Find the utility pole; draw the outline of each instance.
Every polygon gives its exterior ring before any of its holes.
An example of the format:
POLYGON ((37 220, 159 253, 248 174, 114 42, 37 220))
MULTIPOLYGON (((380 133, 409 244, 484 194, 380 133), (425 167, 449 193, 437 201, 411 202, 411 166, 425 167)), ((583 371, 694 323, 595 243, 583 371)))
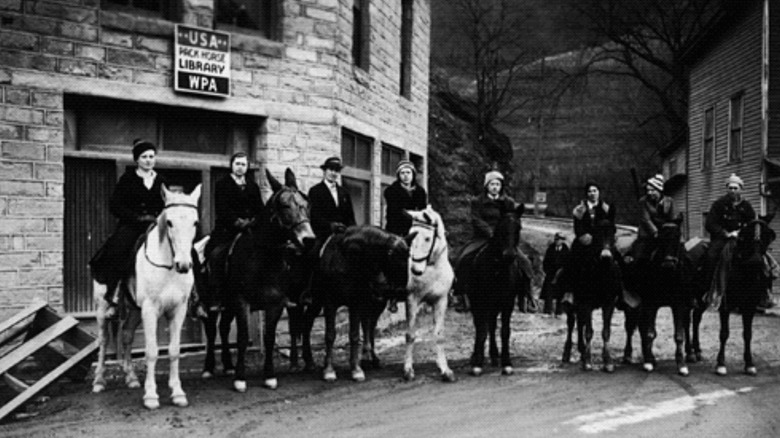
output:
POLYGON ((540 190, 541 168, 541 151, 543 146, 544 130, 543 110, 539 112, 537 124, 537 143, 535 153, 535 164, 534 187, 534 213, 536 217, 539 217, 543 214, 541 214, 539 194, 540 190))

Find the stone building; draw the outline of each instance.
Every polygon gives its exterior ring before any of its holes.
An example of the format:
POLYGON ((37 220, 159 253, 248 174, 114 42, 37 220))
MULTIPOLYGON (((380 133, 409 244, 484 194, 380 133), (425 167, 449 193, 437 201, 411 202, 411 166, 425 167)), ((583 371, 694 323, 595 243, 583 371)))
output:
POLYGON ((113 229, 114 221, 106 208, 117 178, 133 163, 130 148, 133 138, 150 138, 159 145, 157 170, 186 191, 201 182, 205 189, 201 203, 202 231, 208 232, 213 222, 212 187, 216 179, 227 173, 228 156, 237 151, 248 151, 260 185, 264 167, 280 178, 287 167, 295 171, 305 191, 321 178, 319 166, 328 156, 341 155, 346 163, 342 180, 352 193, 359 223, 382 223, 382 188, 393 180, 396 162, 409 157, 425 175, 427 148, 430 0, 4 0, 0 2, 0 319, 40 297, 63 312, 89 317, 93 310, 87 261, 113 229), (175 68, 183 53, 176 50, 176 25, 223 32, 229 35, 228 96, 195 94, 174 90, 175 68))

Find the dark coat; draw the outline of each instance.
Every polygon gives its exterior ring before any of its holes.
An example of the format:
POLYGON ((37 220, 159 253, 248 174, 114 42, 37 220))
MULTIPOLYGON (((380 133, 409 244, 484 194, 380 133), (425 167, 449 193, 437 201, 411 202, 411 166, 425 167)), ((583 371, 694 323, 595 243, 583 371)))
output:
POLYGON ((662 196, 657 202, 652 201, 649 197, 645 196, 639 200, 641 212, 640 221, 638 231, 638 238, 641 239, 654 237, 663 224, 671 222, 675 220, 675 216, 674 205, 672 199, 667 197, 662 196))
POLYGON ((415 183, 413 183, 411 192, 402 187, 401 182, 397 180, 384 190, 384 196, 386 203, 386 222, 385 229, 388 231, 398 235, 405 236, 411 227, 412 222, 411 218, 404 214, 403 210, 408 210, 417 211, 425 209, 427 205, 427 195, 424 189, 415 183))
POLYGON ((561 289, 558 284, 553 284, 558 270, 562 269, 568 262, 569 252, 569 247, 564 243, 557 249, 555 243, 551 243, 547 249, 543 261, 543 268, 545 276, 540 298, 545 300, 554 299, 560 299, 562 294, 561 289))
POLYGON ((119 219, 117 228, 93 257, 89 263, 92 275, 98 282, 108 285, 111 290, 113 285, 133 269, 133 251, 136 241, 148 228, 151 223, 140 219, 147 214, 156 217, 162 212, 165 204, 160 190, 165 181, 158 173, 150 189, 146 189, 142 178, 137 175, 134 168, 122 175, 115 188, 109 203, 110 212, 119 219))
POLYGON ((496 226, 502 218, 504 212, 515 208, 516 203, 511 197, 501 194, 497 200, 492 200, 485 194, 471 202, 471 220, 475 239, 489 239, 492 235, 496 226))
POLYGON ((726 240, 726 233, 738 230, 748 223, 756 218, 756 214, 751 205, 747 200, 743 199, 735 206, 728 196, 723 196, 714 202, 711 207, 706 219, 705 227, 712 241, 721 240, 726 240))
POLYGON ((605 202, 601 201, 593 208, 592 214, 588 211, 587 202, 583 201, 573 209, 574 232, 577 238, 585 234, 589 234, 594 235, 596 231, 596 225, 603 221, 608 221, 614 230, 615 220, 615 208, 605 202))
POLYGON ((339 201, 338 207, 336 206, 330 191, 324 181, 313 186, 309 191, 308 195, 309 199, 311 223, 314 232, 318 239, 326 239, 331 233, 331 224, 338 223, 348 226, 356 224, 351 198, 349 192, 341 186, 337 186, 337 193, 339 201))
POLYGON ((215 188, 215 211, 216 215, 215 226, 205 252, 210 255, 211 250, 222 244, 230 241, 237 235, 240 230, 235 223, 237 219, 254 219, 259 224, 262 219, 264 205, 258 185, 247 176, 246 185, 242 186, 236 183, 232 176, 228 175, 217 182, 215 188))

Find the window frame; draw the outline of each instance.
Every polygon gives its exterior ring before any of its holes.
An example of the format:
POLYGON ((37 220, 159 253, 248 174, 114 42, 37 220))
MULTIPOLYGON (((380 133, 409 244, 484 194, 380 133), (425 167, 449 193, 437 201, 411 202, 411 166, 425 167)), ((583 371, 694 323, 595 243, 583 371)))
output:
POLYGON ((124 5, 119 3, 115 0, 100 0, 100 10, 121 12, 150 18, 154 18, 172 21, 177 21, 179 17, 179 12, 180 0, 160 0, 160 6, 158 11, 151 11, 150 9, 134 6, 133 3, 140 0, 125 0, 130 4, 124 5))
POLYGON ((370 0, 353 0, 352 15, 353 22, 352 25, 352 61, 353 65, 367 72, 370 68, 370 0))
POLYGON ((412 80, 412 58, 413 38, 414 16, 414 0, 401 0, 401 7, 400 45, 400 64, 399 91, 400 95, 411 100, 412 80))
MULTIPOLYGON (((356 219, 360 225, 360 220, 367 224, 371 224, 372 200, 372 196, 374 184, 373 172, 374 164, 374 152, 375 139, 343 127, 341 130, 341 154, 343 166, 342 171, 342 185, 347 186, 349 181, 354 181, 359 184, 365 184, 365 188, 366 198, 363 205, 364 209, 364 215, 361 219, 357 217, 357 209, 355 209, 356 219), (359 146, 359 142, 365 144, 368 150, 369 163, 367 167, 357 167, 357 149, 359 146), (351 155, 344 152, 345 143, 345 139, 352 137, 352 146, 356 149, 351 155), (354 157, 354 160, 350 160, 350 156, 354 157)), ((355 200, 353 197, 353 209, 355 206, 355 200)))
POLYGON ((245 0, 248 1, 259 1, 265 4, 260 8, 265 10, 267 14, 263 24, 259 28, 245 27, 217 20, 217 5, 219 0, 214 0, 214 29, 226 32, 246 34, 261 37, 270 40, 276 41, 281 40, 283 12, 282 4, 281 0, 245 0))
POLYGON ((715 107, 714 105, 706 108, 703 113, 702 128, 702 157, 701 166, 702 170, 710 170, 714 168, 716 157, 716 150, 715 107), (708 114, 711 114, 710 123, 708 127, 708 114))
POLYGON ((729 101, 728 150, 728 156, 729 164, 742 161, 743 149, 744 115, 744 92, 739 92, 732 96, 729 101), (738 126, 735 126, 735 122, 736 118, 734 117, 735 109, 735 103, 737 103, 739 108, 738 126), (738 142, 734 141, 736 135, 738 142))

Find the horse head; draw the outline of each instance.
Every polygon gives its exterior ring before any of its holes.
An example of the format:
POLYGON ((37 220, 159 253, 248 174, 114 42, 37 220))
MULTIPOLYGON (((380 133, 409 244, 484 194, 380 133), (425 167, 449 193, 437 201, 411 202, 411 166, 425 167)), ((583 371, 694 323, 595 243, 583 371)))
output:
POLYGON ((353 273, 373 284, 391 288, 399 288, 406 287, 408 281, 409 259, 409 248, 404 238, 371 225, 349 227, 343 236, 339 245, 353 273))
POLYGON ((292 241, 300 248, 311 248, 316 238, 310 225, 309 206, 308 199, 298 188, 295 175, 289 167, 285 172, 285 185, 280 184, 266 168, 266 176, 274 192, 267 203, 267 207, 270 211, 271 222, 288 234, 292 241))
POLYGON ((157 225, 161 242, 167 238, 172 252, 172 266, 178 273, 186 273, 192 268, 193 262, 191 253, 198 226, 198 203, 201 192, 201 185, 199 185, 189 194, 170 191, 167 187, 162 185, 162 195, 165 206, 163 212, 158 216, 157 225))
POLYGON ((776 237, 775 232, 769 226, 770 217, 760 217, 749 222, 742 227, 739 232, 734 250, 734 261, 740 264, 747 265, 763 265, 763 256, 767 252, 769 245, 773 242, 776 237))
POLYGON ((410 269, 413 275, 422 275, 427 266, 436 262, 446 248, 445 230, 441 216, 428 205, 423 211, 410 211, 404 210, 404 213, 412 219, 412 224, 406 240, 409 247, 410 257, 410 269))
POLYGON ((517 247, 520 239, 521 221, 521 217, 524 211, 524 205, 520 204, 516 206, 507 204, 503 210, 502 215, 495 228, 493 235, 488 244, 488 248, 492 248, 494 251, 499 252, 502 259, 509 261, 515 261, 517 254, 517 247))
POLYGON ((682 250, 681 239, 682 234, 680 225, 683 219, 682 213, 674 220, 663 224, 657 232, 655 250, 652 259, 659 264, 662 269, 675 269, 680 263, 682 250))

